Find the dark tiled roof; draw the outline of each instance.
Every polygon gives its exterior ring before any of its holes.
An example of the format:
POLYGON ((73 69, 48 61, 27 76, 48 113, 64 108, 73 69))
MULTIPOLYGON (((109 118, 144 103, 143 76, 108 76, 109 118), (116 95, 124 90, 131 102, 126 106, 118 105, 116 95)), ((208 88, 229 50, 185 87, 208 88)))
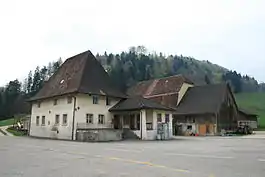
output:
POLYGON ((158 103, 166 106, 175 108, 177 106, 178 98, 178 93, 173 93, 175 94, 165 95, 160 96, 148 97, 147 99, 154 101, 158 103))
POLYGON ((248 116, 259 116, 257 114, 253 113, 250 112, 242 108, 239 108, 239 112, 248 116))
POLYGON ((110 112, 115 111, 130 111, 144 109, 153 109, 164 110, 173 111, 173 109, 162 105, 156 102, 143 98, 139 96, 138 97, 134 97, 122 100, 111 108, 109 110, 110 112))
POLYGON ((166 93, 170 93, 179 92, 179 91, 181 87, 184 82, 186 83, 193 84, 191 81, 182 75, 176 75, 174 76, 166 77, 158 79, 151 80, 145 81, 140 82, 134 86, 128 89, 128 95, 135 96, 135 95, 139 95, 144 97, 146 96, 157 95, 166 93))
POLYGON ((176 113, 179 114, 199 114, 216 113, 218 110, 224 99, 225 94, 228 89, 228 85, 226 84, 215 84, 213 85, 208 85, 191 87, 189 88, 176 109, 176 113))
POLYGON ((107 73, 101 65, 90 51, 86 51, 70 58, 66 60, 54 75, 45 83, 43 87, 31 100, 36 100, 41 99, 58 96, 71 93, 83 93, 90 94, 107 95, 115 97, 124 98, 127 96, 119 90, 112 82, 110 78, 107 73))

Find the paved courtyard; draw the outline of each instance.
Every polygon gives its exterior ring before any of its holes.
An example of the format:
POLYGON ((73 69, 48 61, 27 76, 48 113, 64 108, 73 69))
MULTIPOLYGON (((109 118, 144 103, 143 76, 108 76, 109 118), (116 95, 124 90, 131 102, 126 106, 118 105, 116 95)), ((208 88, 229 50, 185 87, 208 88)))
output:
POLYGON ((265 177, 265 139, 231 138, 184 138, 168 141, 129 141, 105 143, 84 143, 63 141, 32 139, 34 138, 25 138, 0 136, 0 177, 20 176, 27 177, 58 177, 62 176, 67 177, 136 177, 230 177, 265 177))

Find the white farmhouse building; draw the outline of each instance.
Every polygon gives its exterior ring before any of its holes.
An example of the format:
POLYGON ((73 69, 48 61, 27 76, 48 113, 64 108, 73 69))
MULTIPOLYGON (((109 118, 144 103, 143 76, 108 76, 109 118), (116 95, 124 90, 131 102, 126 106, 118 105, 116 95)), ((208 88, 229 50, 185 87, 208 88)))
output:
POLYGON ((172 115, 173 109, 150 100, 140 97, 129 97, 118 89, 112 82, 108 75, 103 68, 90 51, 87 51, 67 59, 53 76, 46 82, 41 90, 30 100, 32 104, 32 109, 30 125, 30 136, 37 137, 85 141, 97 141, 120 140, 124 138, 134 138, 146 140, 153 140, 159 138, 172 138, 172 115))

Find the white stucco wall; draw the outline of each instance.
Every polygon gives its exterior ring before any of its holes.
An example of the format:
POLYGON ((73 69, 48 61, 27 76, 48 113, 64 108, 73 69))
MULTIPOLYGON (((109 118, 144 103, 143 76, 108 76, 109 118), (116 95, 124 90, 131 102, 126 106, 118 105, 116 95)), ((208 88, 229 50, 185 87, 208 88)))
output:
POLYGON ((57 105, 53 105, 55 99, 51 99, 43 100, 39 109, 38 104, 37 102, 36 102, 32 104, 31 122, 30 131, 30 136, 43 137, 50 138, 67 139, 71 139, 72 133, 72 128, 73 106, 73 100, 71 104, 67 104, 67 97, 58 97, 57 100, 57 105), (57 127, 58 127, 58 134, 56 131, 52 131, 52 128, 55 124, 55 115, 59 115, 60 117, 60 123, 57 127), (66 125, 62 125, 63 118, 63 114, 67 114, 67 123, 66 125), (42 121, 42 116, 45 116, 45 125, 41 125, 42 121), (37 127, 36 122, 36 117, 39 116, 39 124, 37 127))
MULTIPOLYGON (((143 111, 142 109, 142 114, 147 113, 145 114, 147 115, 142 117, 143 122, 143 124, 145 123, 152 122, 153 128, 152 130, 147 130, 143 129, 146 127, 143 127, 142 139, 145 140, 156 140, 157 138, 157 114, 159 114, 160 113, 162 117, 162 121, 164 124, 165 120, 165 115, 168 114, 169 114, 169 132, 169 138, 171 138, 173 137, 172 124, 172 116, 171 112, 166 111, 154 110, 149 110, 143 111), (146 120, 143 119, 144 118, 146 118, 146 120)), ((140 138, 141 132, 142 131, 134 131, 136 135, 137 134, 140 138)))
POLYGON ((187 83, 183 83, 183 85, 182 85, 180 90, 178 94, 178 103, 177 103, 178 105, 185 94, 189 87, 193 87, 193 85, 187 83))
POLYGON ((77 101, 76 106, 78 108, 76 112, 75 119, 77 123, 86 123, 86 114, 93 114, 93 124, 87 124, 86 127, 89 128, 108 128, 112 127, 112 122, 113 114, 108 111, 111 107, 118 103, 119 99, 115 98, 111 98, 111 103, 110 105, 106 105, 106 97, 104 96, 99 96, 98 103, 99 104, 93 104, 93 97, 86 94, 79 94, 75 97, 77 97, 77 101), (100 114, 105 116, 104 124, 98 124, 98 115, 100 115, 100 114))
MULTIPOLYGON (((41 106, 39 109, 37 103, 33 103, 32 108, 31 123, 30 134, 31 136, 51 138, 66 139, 72 139, 72 126, 73 120, 74 98, 71 104, 67 104, 67 96, 57 98, 57 105, 53 105, 54 99, 49 99, 41 101, 41 106), (60 124, 56 126, 58 129, 59 133, 52 131, 52 127, 54 126, 55 122, 55 115, 60 115, 60 124), (63 114, 67 114, 67 118, 68 120, 67 125, 62 125, 63 118, 63 114), (40 124, 38 127, 36 124, 36 116, 40 116, 40 124), (42 127, 41 122, 42 116, 45 116, 46 123, 42 127), (49 120, 50 124, 47 124, 49 120)), ((75 138, 75 134, 78 122, 84 125, 86 122, 86 114, 93 114, 93 124, 86 124, 87 128, 107 128, 112 127, 111 123, 112 117, 112 113, 108 112, 109 108, 116 104, 120 100, 116 98, 111 98, 111 105, 106 105, 106 96, 99 96, 99 100, 98 104, 93 104, 92 96, 85 94, 77 94, 76 97, 76 105, 74 133, 74 140, 75 138), (98 124, 98 114, 104 115, 105 119, 104 124, 98 124)))

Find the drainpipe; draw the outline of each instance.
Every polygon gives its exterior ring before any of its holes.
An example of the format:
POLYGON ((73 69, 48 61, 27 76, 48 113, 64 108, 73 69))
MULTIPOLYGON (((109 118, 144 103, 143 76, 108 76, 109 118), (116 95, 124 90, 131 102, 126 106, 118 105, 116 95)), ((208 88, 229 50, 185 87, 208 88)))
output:
POLYGON ((142 111, 140 109, 140 129, 141 131, 140 130, 141 139, 142 141, 142 111))
POLYGON ((76 105, 76 98, 74 95, 73 99, 74 97, 74 101, 73 114, 72 127, 72 140, 74 140, 74 136, 75 124, 75 119, 76 105))

